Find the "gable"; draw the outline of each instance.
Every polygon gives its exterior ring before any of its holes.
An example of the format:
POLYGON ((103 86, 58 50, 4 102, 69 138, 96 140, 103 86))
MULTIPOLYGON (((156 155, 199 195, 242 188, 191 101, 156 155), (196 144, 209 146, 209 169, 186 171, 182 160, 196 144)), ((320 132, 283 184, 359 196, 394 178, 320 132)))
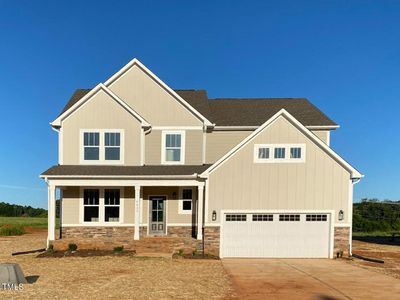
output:
POLYGON ((80 131, 83 129, 123 129, 125 137, 125 165, 140 165, 140 143, 136 142, 140 140, 141 132, 141 122, 135 118, 123 107, 118 103, 108 94, 103 90, 100 89, 78 109, 63 120, 61 129, 62 135, 61 137, 62 141, 63 164, 71 165, 75 165, 79 164, 80 139, 80 131))
MULTIPOLYGON (((274 123, 283 119, 290 124, 295 132, 297 131, 302 134, 302 136, 306 137, 308 142, 311 142, 329 157, 339 165, 350 173, 351 178, 361 178, 363 176, 347 162, 337 154, 328 146, 303 125, 292 116, 286 110, 282 109, 240 143, 224 156, 203 173, 202 176, 206 177, 227 162, 232 159, 250 144, 254 145, 254 141, 258 140, 257 138, 259 135, 264 136, 269 129, 274 123)), ((278 135, 281 142, 279 143, 296 143, 296 139, 293 139, 288 132, 283 131, 278 135)))
POLYGON ((182 103, 183 99, 178 99, 179 96, 172 90, 168 89, 146 70, 142 66, 137 63, 131 63, 131 66, 128 68, 116 78, 111 78, 105 83, 109 88, 149 122, 154 126, 202 126, 204 118, 197 112, 198 115, 187 106, 182 103))

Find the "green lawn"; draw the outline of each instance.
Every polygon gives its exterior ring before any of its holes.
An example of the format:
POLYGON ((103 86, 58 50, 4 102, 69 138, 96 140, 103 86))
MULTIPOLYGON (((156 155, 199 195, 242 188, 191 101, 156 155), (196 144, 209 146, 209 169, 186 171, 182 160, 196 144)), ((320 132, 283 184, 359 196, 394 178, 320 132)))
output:
POLYGON ((372 232, 353 232, 353 236, 358 237, 364 237, 368 236, 373 237, 387 237, 392 236, 392 232, 385 232, 379 231, 376 231, 372 232))
MULTIPOLYGON (((3 225, 15 225, 25 227, 43 228, 47 228, 47 218, 24 217, 1 217, 0 215, 0 227, 3 225)), ((56 221, 57 227, 58 227, 59 222, 58 218, 56 221)))

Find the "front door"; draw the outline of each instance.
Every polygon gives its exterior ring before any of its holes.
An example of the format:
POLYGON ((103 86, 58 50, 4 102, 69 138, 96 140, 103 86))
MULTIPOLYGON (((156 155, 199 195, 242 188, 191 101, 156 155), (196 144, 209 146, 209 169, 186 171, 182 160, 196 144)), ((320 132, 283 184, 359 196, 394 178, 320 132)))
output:
POLYGON ((166 197, 164 196, 151 196, 149 200, 150 200, 150 227, 149 232, 150 234, 161 235, 165 233, 165 205, 166 197))

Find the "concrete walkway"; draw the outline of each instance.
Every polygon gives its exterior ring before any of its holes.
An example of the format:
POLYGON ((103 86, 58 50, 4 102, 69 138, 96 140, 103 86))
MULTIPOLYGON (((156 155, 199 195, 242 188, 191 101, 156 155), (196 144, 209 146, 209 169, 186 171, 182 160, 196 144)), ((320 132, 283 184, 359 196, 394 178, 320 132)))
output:
POLYGON ((360 268, 339 260, 319 259, 222 259, 223 264, 226 270, 231 277, 239 299, 251 299, 354 299, 400 299, 400 280, 385 275, 360 268))

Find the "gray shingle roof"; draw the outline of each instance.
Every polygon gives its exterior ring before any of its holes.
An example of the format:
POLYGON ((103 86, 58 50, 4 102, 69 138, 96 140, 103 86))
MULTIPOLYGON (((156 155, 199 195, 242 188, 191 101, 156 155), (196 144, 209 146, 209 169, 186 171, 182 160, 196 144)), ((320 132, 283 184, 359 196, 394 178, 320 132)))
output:
POLYGON ((199 174, 206 170, 210 165, 159 165, 137 166, 104 166, 100 165, 98 166, 76 165, 55 165, 50 168, 41 174, 43 176, 67 176, 71 175, 78 176, 99 176, 97 175, 106 176, 135 176, 179 175, 192 175, 196 173, 199 174))
MULTIPOLYGON (((218 126, 257 126, 261 125, 281 109, 284 108, 305 126, 331 126, 337 124, 328 117, 308 100, 304 98, 227 98, 209 99, 205 90, 175 90, 180 96, 197 110, 210 121, 218 126)), ((90 91, 90 89, 77 89, 64 108, 61 114, 64 112, 90 91)))

